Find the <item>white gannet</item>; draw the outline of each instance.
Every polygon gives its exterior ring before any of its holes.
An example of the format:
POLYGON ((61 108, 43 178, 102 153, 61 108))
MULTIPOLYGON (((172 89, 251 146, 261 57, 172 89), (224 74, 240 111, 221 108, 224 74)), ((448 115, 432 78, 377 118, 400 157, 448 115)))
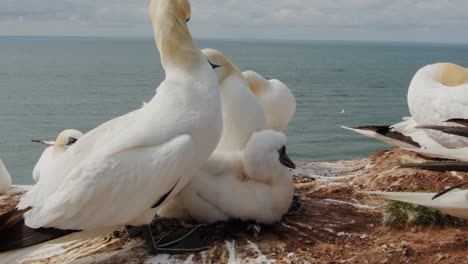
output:
MULTIPOLYGON (((222 111, 217 78, 210 65, 193 41, 187 25, 191 12, 189 0, 151 0, 149 11, 154 30, 156 43, 161 55, 161 63, 166 73, 166 78, 157 89, 157 94, 144 107, 109 121, 88 132, 62 155, 54 165, 48 177, 44 177, 28 192, 22 198, 18 208, 29 210, 24 215, 26 226, 33 228, 49 227, 61 229, 92 231, 104 230, 108 231, 126 225, 141 225, 150 223, 158 208, 179 192, 208 158, 215 148, 222 133, 222 111), (63 179, 56 184, 45 179, 63 179)), ((157 244, 151 240, 151 234, 146 234, 147 250, 153 251, 158 249, 157 244)))
POLYGON ((352 128, 344 126, 340 126, 343 128, 378 140, 394 147, 405 148, 409 150, 419 150, 422 148, 443 148, 439 144, 426 135, 425 130, 417 128, 418 124, 410 117, 405 117, 403 121, 393 125, 387 126, 389 125, 377 126, 375 125, 363 126, 352 128))
POLYGON ((282 82, 275 79, 267 80, 259 74, 253 71, 246 71, 242 73, 247 81, 251 90, 255 95, 264 109, 267 120, 267 124, 269 128, 281 132, 287 128, 296 111, 296 100, 290 89, 282 82))
MULTIPOLYGON (((468 118, 468 111, 465 110, 468 108, 468 70, 458 65, 449 63, 438 63, 436 64, 428 65, 420 69, 414 76, 409 87, 408 94, 408 104, 411 115, 418 125, 439 125, 448 126, 452 124, 443 122, 453 118, 468 118)), ((456 137, 436 131, 426 130, 427 135, 446 148, 457 148, 468 147, 468 139, 464 138, 456 137)))
POLYGON ((49 147, 44 150, 35 166, 33 170, 33 178, 35 182, 39 181, 41 173, 47 175, 47 171, 53 164, 57 159, 60 156, 72 145, 77 142, 78 139, 83 136, 82 132, 72 129, 68 129, 63 131, 57 136, 56 141, 50 141, 32 140, 32 142, 40 143, 49 146, 49 147))
POLYGON ((223 119, 223 133, 215 152, 226 151, 243 149, 253 133, 267 128, 265 113, 255 96, 250 90, 248 84, 239 69, 226 57, 221 52, 211 49, 203 49, 202 51, 211 63, 219 67, 215 67, 215 71, 218 77, 222 105, 223 119))
POLYGON ((423 193, 401 192, 365 192, 365 193, 378 195, 388 199, 424 206, 434 208, 446 214, 465 219, 468 219, 468 190, 460 190, 460 188, 468 184, 468 183, 464 183, 450 188, 440 193, 423 193))
POLYGON ((11 187, 12 181, 11 176, 5 166, 2 160, 0 158, 0 195, 6 194, 9 190, 11 187))
POLYGON ((284 134, 271 130, 265 130, 253 134, 244 150, 213 154, 198 173, 182 191, 164 207, 157 212, 160 216, 180 218, 193 218, 199 221, 209 223, 231 219, 252 220, 261 223, 270 224, 279 220, 288 210, 292 202, 294 187, 291 174, 288 168, 295 168, 294 164, 287 156, 285 146, 287 140, 284 134))

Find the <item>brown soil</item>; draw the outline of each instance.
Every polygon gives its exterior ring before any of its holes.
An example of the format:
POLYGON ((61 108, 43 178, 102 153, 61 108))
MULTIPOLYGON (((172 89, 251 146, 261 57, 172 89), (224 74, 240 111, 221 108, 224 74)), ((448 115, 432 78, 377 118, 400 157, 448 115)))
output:
MULTIPOLYGON (((44 263, 61 263, 73 260, 74 263, 143 263, 147 260, 151 263, 179 263, 185 261, 199 263, 262 263, 462 263, 468 263, 468 225, 440 227, 432 226, 424 227, 410 226, 397 229, 388 228, 381 224, 381 212, 385 201, 359 192, 365 190, 404 191, 439 191, 445 188, 468 180, 467 173, 434 172, 412 169, 400 169, 398 164, 412 162, 422 162, 426 159, 413 153, 396 149, 377 153, 367 159, 350 161, 309 163, 301 165, 296 171, 296 202, 291 211, 281 222, 273 226, 257 226, 252 224, 235 222, 214 225, 207 227, 206 232, 212 234, 209 242, 213 245, 210 249, 201 253, 191 254, 147 256, 140 240, 130 240, 124 235, 111 236, 90 241, 74 247, 73 255, 68 258, 61 253, 40 261, 44 263), (100 250, 89 250, 93 247, 100 250)), ((35 258, 24 263, 36 263, 41 259, 35 258)), ((5 209, 0 206, 0 213, 5 209)))

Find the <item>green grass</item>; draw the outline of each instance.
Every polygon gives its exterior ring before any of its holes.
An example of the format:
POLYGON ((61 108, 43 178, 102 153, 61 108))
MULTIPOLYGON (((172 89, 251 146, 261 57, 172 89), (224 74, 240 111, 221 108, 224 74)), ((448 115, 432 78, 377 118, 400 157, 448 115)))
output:
POLYGON ((468 223, 465 220, 447 215, 435 209, 421 206, 413 205, 413 204, 395 201, 388 201, 382 213, 383 217, 383 224, 392 228, 397 228, 415 226, 459 226, 468 223))

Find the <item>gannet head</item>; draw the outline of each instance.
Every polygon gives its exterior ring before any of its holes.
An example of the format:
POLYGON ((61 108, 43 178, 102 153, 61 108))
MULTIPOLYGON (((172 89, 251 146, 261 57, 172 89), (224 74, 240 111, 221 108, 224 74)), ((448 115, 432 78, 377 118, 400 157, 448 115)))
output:
POLYGON ((264 89, 264 88, 269 86, 268 79, 267 81, 264 77, 257 73, 253 71, 245 71, 242 73, 247 82, 249 86, 251 91, 256 95, 259 95, 264 89))
POLYGON ((77 142, 79 138, 83 136, 83 135, 80 131, 72 129, 66 129, 59 134, 55 142, 54 146, 57 147, 68 147, 72 145, 77 142))
POLYGON ((219 84, 220 84, 229 76, 233 74, 241 74, 239 69, 222 53, 216 50, 212 49, 203 49, 202 52, 205 56, 217 75, 219 84))
POLYGON ((455 64, 449 63, 441 63, 437 64, 436 63, 437 71, 435 76, 435 80, 446 86, 453 87, 461 85, 468 81, 468 69, 455 64))
POLYGON ((181 62, 190 62, 190 58, 186 57, 193 57, 195 61, 198 56, 199 58, 199 51, 194 44, 189 30, 187 24, 191 17, 191 7, 188 0, 151 0, 149 8, 149 15, 153 25, 155 40, 161 56, 161 61, 164 67, 171 63, 181 64, 181 62), (187 54, 193 54, 190 56, 187 54))
POLYGON ((244 167, 247 175, 256 175, 256 177, 266 177, 287 168, 295 169, 295 164, 288 156, 286 153, 286 147, 287 139, 284 134, 273 130, 262 130, 264 131, 257 132, 252 135, 244 150, 244 167))

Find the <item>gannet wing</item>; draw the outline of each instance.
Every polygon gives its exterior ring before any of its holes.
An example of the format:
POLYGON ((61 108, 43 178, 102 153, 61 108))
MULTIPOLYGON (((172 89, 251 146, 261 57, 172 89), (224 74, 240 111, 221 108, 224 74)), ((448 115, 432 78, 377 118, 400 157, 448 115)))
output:
POLYGON ((468 127, 457 127, 443 126, 427 125, 423 125, 421 126, 417 126, 418 129, 428 129, 433 130, 440 131, 444 133, 459 136, 464 137, 468 137, 468 127))
POLYGON ((429 207, 437 209, 447 214, 451 215, 465 219, 468 219, 468 201, 466 198, 468 191, 454 191, 447 193, 443 196, 433 200, 432 199, 435 193, 420 193, 398 192, 365 192, 365 193, 377 195, 382 196, 383 198, 429 207))
POLYGON ((468 148, 453 149, 449 149, 442 147, 435 147, 433 148, 422 149, 404 148, 406 150, 414 152, 427 157, 434 158, 438 158, 454 160, 467 161, 468 163, 468 148))
POLYGON ((449 122, 458 124, 462 125, 466 127, 468 127, 468 119, 457 118, 453 118, 453 119, 446 120, 445 122, 449 122))
POLYGON ((420 145, 411 138, 404 135, 396 131, 392 131, 390 126, 362 126, 354 128, 347 127, 342 125, 341 128, 345 129, 364 135, 368 137, 374 138, 387 144, 396 147, 412 149, 415 148, 420 148, 420 145))
POLYGON ((425 163, 413 163, 401 164, 400 167, 403 168, 417 168, 434 171, 453 171, 468 172, 468 162, 429 162, 425 163))
POLYGON ((64 229, 87 230, 92 229, 97 226, 103 227, 120 226, 127 224, 144 213, 151 210, 154 205, 159 202, 163 204, 160 199, 165 196, 167 201, 180 191, 188 181, 193 172, 191 163, 195 159, 195 147, 192 136, 185 134, 176 137, 164 144, 157 146, 144 146, 132 148, 113 155, 95 160, 90 160, 79 166, 64 180, 59 188, 49 197, 44 205, 40 207, 35 207, 25 214, 26 224, 31 227, 54 227, 64 229))
POLYGON ((49 148, 45 149, 41 155, 33 170, 32 177, 33 175, 33 180, 36 182, 38 182, 40 178, 40 174, 42 170, 43 172, 45 168, 43 167, 54 165, 50 163, 52 159, 53 150, 50 146, 49 148))

